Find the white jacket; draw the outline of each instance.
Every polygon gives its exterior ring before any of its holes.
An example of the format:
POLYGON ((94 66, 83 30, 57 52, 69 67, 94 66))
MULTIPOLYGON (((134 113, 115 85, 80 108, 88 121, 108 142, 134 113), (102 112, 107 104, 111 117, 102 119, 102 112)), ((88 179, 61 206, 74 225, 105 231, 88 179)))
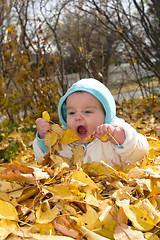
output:
MULTIPOLYGON (((91 142, 87 145, 82 144, 85 150, 85 155, 83 161, 83 163, 90 163, 94 161, 99 162, 103 160, 108 164, 112 166, 115 165, 123 167, 127 165, 129 163, 134 163, 143 158, 147 153, 149 149, 149 147, 146 137, 136 131, 132 126, 127 123, 122 119, 115 117, 111 124, 111 125, 120 127, 121 128, 125 131, 125 136, 126 138, 123 144, 124 145, 118 146, 113 144, 109 141, 105 142, 101 142, 100 140, 96 138, 91 142)), ((69 145, 62 145, 62 149, 63 150, 59 151, 59 155, 67 158, 71 161, 72 155, 72 147, 73 145, 77 145, 77 143, 76 142, 69 145)), ((42 157, 44 157, 45 153, 39 148, 38 143, 36 138, 33 143, 33 145, 35 156, 38 162, 39 162, 42 157)))

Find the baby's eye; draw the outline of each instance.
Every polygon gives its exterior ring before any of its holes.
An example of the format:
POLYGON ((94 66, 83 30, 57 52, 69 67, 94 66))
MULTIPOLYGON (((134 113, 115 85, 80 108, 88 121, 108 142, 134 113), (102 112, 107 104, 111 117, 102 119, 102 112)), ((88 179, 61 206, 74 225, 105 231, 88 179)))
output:
POLYGON ((85 113, 88 113, 86 114, 91 113, 93 112, 89 110, 86 110, 85 113))
POLYGON ((76 114, 74 113, 76 112, 72 111, 67 113, 70 115, 76 114))

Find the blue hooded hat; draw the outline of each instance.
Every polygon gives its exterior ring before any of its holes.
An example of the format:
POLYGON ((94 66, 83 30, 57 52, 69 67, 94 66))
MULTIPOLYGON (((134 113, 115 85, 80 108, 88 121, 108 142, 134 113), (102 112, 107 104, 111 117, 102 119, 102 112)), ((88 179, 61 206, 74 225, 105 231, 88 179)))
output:
POLYGON ((80 80, 72 85, 62 98, 60 99, 58 107, 58 112, 60 121, 65 128, 69 128, 67 126, 67 121, 66 104, 66 100, 69 95, 73 93, 78 91, 82 91, 87 92, 91 94, 99 100, 103 106, 106 113, 105 119, 104 123, 106 123, 110 124, 114 118, 116 114, 116 107, 114 99, 108 88, 103 84, 97 80, 90 78, 88 79, 84 79, 80 80))

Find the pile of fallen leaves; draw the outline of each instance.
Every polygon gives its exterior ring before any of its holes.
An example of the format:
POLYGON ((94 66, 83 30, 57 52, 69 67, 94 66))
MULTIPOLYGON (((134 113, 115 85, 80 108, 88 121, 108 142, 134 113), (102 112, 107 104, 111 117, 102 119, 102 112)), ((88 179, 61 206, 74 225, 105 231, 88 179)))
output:
MULTIPOLYGON (((150 147, 148 155, 143 159, 135 164, 129 165, 123 170, 119 168, 110 166, 103 162, 99 163, 95 162, 86 164, 81 163, 84 154, 83 149, 79 147, 73 149, 73 161, 71 165, 68 159, 60 157, 57 153, 62 143, 67 144, 76 140, 77 136, 72 132, 68 131, 63 131, 58 124, 52 124, 51 131, 45 136, 45 142, 48 146, 48 152, 38 165, 31 149, 27 149, 23 150, 23 154, 18 156, 17 160, 10 163, 1 165, 0 172, 0 239, 21 240, 21 239, 40 240, 74 239, 99 240, 104 239, 127 240, 160 240, 160 141, 158 133, 159 127, 158 122, 153 126, 153 120, 149 122, 145 131, 142 125, 148 120, 139 118, 140 119, 133 125, 143 131, 147 136, 150 147)), ((43 117, 49 122, 49 116, 46 112, 43 117)), ((154 115, 150 114, 149 118, 157 121, 154 115)))

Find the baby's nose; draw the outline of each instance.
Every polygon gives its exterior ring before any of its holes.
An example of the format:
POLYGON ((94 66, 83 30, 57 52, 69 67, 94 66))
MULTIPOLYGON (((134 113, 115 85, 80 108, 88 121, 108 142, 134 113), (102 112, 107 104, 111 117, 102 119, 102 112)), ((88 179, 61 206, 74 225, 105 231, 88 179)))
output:
POLYGON ((81 120, 83 118, 83 114, 79 112, 77 112, 75 118, 77 120, 81 120))

